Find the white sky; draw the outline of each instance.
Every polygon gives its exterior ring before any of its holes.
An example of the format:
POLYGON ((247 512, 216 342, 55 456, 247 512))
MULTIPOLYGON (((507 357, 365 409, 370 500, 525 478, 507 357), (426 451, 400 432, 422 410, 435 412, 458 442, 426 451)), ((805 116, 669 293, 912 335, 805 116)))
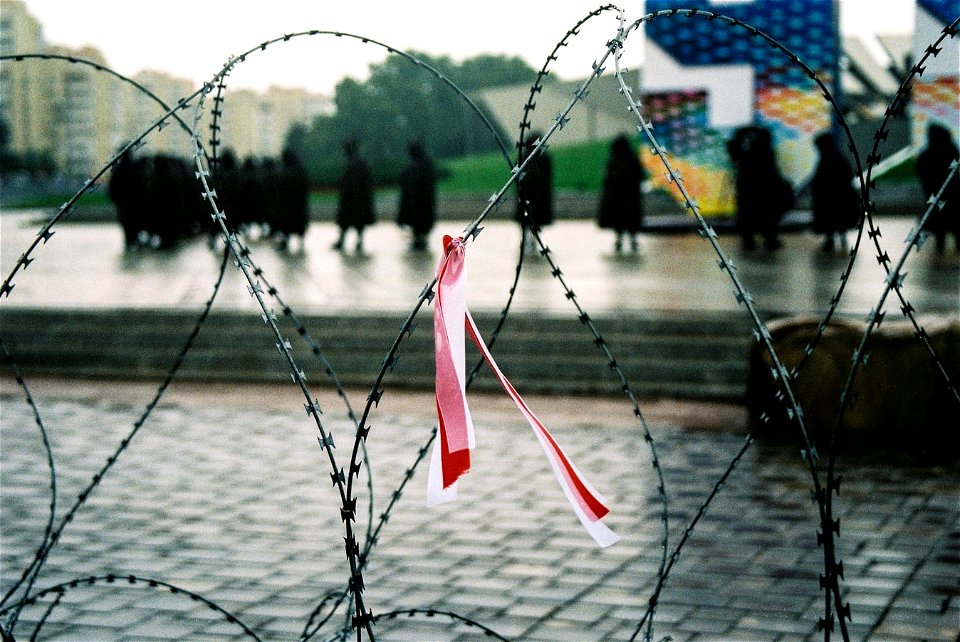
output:
MULTIPOLYGON (((158 69, 199 83, 210 78, 233 56, 281 35, 314 29, 345 32, 374 39, 402 50, 414 49, 436 55, 446 54, 458 61, 483 52, 519 55, 538 70, 554 46, 575 23, 603 3, 596 0, 484 0, 480 2, 447 0, 27 0, 27 10, 42 23, 46 42, 73 47, 92 45, 101 50, 109 67, 128 76, 144 69, 158 69)), ((263 89, 270 85, 301 86, 328 94, 343 76, 365 77, 368 64, 386 56, 381 48, 326 36, 315 36, 275 45, 251 57, 232 74, 230 86, 263 89)), ((841 29, 858 33, 911 33, 913 26, 914 0, 841 0, 841 29)), ((612 11, 592 20, 551 67, 562 78, 577 78, 589 75, 591 63, 604 54, 604 43, 614 34, 617 24, 612 11)), ((626 64, 637 66, 642 58, 642 43, 635 33, 628 42, 626 64)), ((623 0, 629 23, 642 15, 643 0, 623 0)), ((723 0, 717 0, 717 11, 722 11, 723 0)))

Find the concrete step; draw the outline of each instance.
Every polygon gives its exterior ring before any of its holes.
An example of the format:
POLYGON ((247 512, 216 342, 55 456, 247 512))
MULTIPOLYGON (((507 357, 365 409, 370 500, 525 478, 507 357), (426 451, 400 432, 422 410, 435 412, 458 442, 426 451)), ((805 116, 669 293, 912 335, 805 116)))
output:
MULTIPOLYGON (((1 336, 22 374, 145 380, 162 378, 174 365, 196 323, 199 311, 156 309, 119 310, 24 308, 14 307, 0 310, 1 336)), ((633 390, 639 395, 721 400, 741 402, 747 389, 747 357, 751 335, 748 319, 725 313, 686 314, 680 319, 663 312, 592 318, 594 324, 633 390)), ((494 344, 493 353, 503 371, 521 392, 572 394, 620 394, 623 386, 590 329, 576 317, 537 316, 527 313, 510 317, 494 344)), ((283 315, 278 320, 282 333, 290 341, 297 364, 304 372, 309 385, 323 387, 332 385, 317 351, 325 358, 343 385, 371 387, 405 320, 405 313, 388 313, 360 316, 298 315, 299 326, 283 315), (302 340, 300 326, 314 343, 302 340)), ((256 313, 215 309, 203 324, 177 375, 186 380, 229 381, 289 381, 289 366, 276 346, 276 337, 256 313)), ((394 368, 386 374, 384 385, 412 389, 433 388, 433 346, 431 310, 422 310, 413 331, 401 342, 394 368)), ((495 390, 499 385, 485 367, 472 385, 479 390, 495 390)), ((475 320, 486 337, 497 324, 497 314, 481 314, 475 320)), ((468 346, 468 369, 478 362, 479 352, 468 346)))

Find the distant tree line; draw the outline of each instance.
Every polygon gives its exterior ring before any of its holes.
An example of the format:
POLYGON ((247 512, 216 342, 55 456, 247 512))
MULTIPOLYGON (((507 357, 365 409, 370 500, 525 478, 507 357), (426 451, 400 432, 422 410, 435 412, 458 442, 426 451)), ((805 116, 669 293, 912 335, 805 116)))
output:
MULTIPOLYGON (((331 187, 336 184, 343 164, 343 145, 345 140, 357 139, 379 185, 395 183, 406 160, 407 149, 411 142, 420 141, 428 155, 438 160, 499 150, 494 137, 481 119, 460 96, 428 70, 413 64, 402 56, 392 54, 381 64, 371 65, 369 78, 364 83, 348 77, 337 85, 334 98, 335 113, 316 117, 310 126, 296 126, 288 132, 285 147, 294 150, 305 165, 314 186, 331 187)), ((437 70, 473 99, 477 91, 492 87, 534 82, 536 71, 518 57, 483 54, 456 64, 447 56, 437 57, 420 53, 412 54, 437 70)), ((499 135, 510 146, 517 133, 500 131, 499 135)))

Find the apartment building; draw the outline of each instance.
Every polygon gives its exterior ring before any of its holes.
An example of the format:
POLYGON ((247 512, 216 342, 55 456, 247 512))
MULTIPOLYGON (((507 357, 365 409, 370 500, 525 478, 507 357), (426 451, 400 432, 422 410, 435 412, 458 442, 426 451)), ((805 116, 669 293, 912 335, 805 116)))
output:
MULTIPOLYGON (((194 81, 156 70, 144 70, 127 79, 110 71, 110 64, 96 48, 72 49, 45 42, 42 25, 28 12, 22 0, 0 0, 0 55, 25 57, 0 61, 0 118, 7 126, 10 151, 18 154, 47 153, 61 172, 72 176, 90 176, 103 168, 121 146, 147 132, 171 107, 200 89, 194 81)), ((231 148, 237 156, 279 156, 288 130, 297 123, 308 125, 315 115, 333 110, 332 99, 297 88, 270 87, 266 92, 229 89, 224 90, 218 134, 222 146, 231 148)), ((155 128, 144 140, 141 152, 189 157, 192 153, 191 135, 174 119, 167 119, 165 128, 155 128)), ((212 93, 206 99, 200 123, 201 141, 210 142, 214 103, 212 93)), ((196 99, 178 113, 188 128, 194 125, 196 99)))
MULTIPOLYGON (((0 63, 0 116, 5 122, 10 150, 19 154, 31 151, 52 153, 54 137, 50 129, 53 122, 53 101, 35 101, 36 95, 50 95, 52 91, 52 80, 43 71, 41 66, 26 62, 4 62, 0 63)), ((8 55, 16 53, 43 53, 47 48, 40 23, 26 12, 20 0, 0 0, 0 55, 8 55)))

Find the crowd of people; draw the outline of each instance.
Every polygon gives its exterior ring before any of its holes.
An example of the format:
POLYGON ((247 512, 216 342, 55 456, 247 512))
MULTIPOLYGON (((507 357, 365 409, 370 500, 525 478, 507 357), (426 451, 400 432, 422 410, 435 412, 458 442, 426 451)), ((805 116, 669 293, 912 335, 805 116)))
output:
MULTIPOLYGON (((400 191, 396 222, 401 227, 409 229, 412 237, 410 247, 411 251, 419 252, 427 249, 427 238, 436 221, 437 193, 437 173, 433 162, 421 141, 412 141, 408 148, 408 161, 400 172, 398 179, 400 191)), ((363 156, 358 139, 349 139, 344 144, 345 163, 338 186, 338 198, 335 219, 339 232, 332 249, 344 251, 348 234, 352 231, 355 237, 354 250, 359 253, 363 251, 363 236, 365 228, 377 222, 374 194, 374 182, 372 170, 363 156)))
MULTIPOLYGON (((736 201, 736 221, 743 248, 749 251, 755 249, 755 236, 760 235, 768 252, 782 247, 777 232, 784 214, 795 205, 795 189, 779 171, 769 131, 761 127, 750 126, 738 129, 727 143, 727 150, 734 169, 736 201)), ((848 252, 847 233, 859 227, 863 209, 852 165, 840 149, 833 134, 826 132, 816 137, 814 141, 819 158, 809 188, 812 232, 822 237, 821 251, 830 255, 837 249, 844 253, 848 252)), ((928 202, 943 189, 940 199, 943 205, 934 208, 923 230, 934 237, 937 254, 944 254, 947 237, 953 236, 956 250, 960 253, 960 175, 955 173, 949 183, 944 185, 953 165, 958 159, 958 149, 948 129, 935 123, 929 126, 926 146, 916 157, 916 172, 925 198, 928 202)))
MULTIPOLYGON (((161 154, 137 157, 128 149, 118 159, 109 182, 108 194, 115 207, 127 249, 168 249, 187 239, 203 235, 213 241, 221 230, 212 217, 212 208, 205 200, 191 165, 182 158, 161 154)), ((306 171, 294 153, 286 150, 280 158, 245 158, 242 163, 228 150, 211 164, 211 186, 217 191, 217 204, 233 231, 260 237, 265 235, 275 240, 279 248, 291 248, 295 242, 302 244, 309 221, 309 183, 306 171)))
MULTIPOLYGON (((128 151, 117 161, 108 190, 117 210, 127 247, 168 248, 182 239, 201 234, 219 234, 187 163, 169 156, 157 155, 136 159, 128 151)), ((286 150, 279 159, 245 159, 241 164, 228 149, 215 163, 212 174, 220 207, 235 230, 254 236, 272 238, 279 248, 292 249, 297 242, 301 250, 309 221, 309 181, 305 170, 295 154, 286 150)), ((796 191, 778 168, 770 131, 761 126, 747 126, 736 130, 726 146, 734 172, 736 227, 744 251, 756 250, 758 235, 769 253, 780 249, 779 229, 784 215, 795 205, 796 191)), ((811 231, 822 237, 822 252, 848 251, 846 233, 858 227, 862 210, 853 169, 831 133, 820 134, 814 141, 819 157, 810 185, 811 231)), ((644 223, 644 183, 648 176, 629 138, 624 134, 611 141, 595 217, 598 227, 615 233, 614 252, 639 253, 638 235, 644 223)), ((344 251, 349 233, 354 233, 354 251, 362 253, 364 230, 377 222, 374 176, 356 138, 344 142, 344 164, 339 183, 335 220, 339 233, 332 249, 344 251)), ((423 251, 437 217, 437 170, 421 141, 413 141, 408 147, 408 161, 399 174, 399 199, 395 223, 411 231, 410 251, 423 251)), ((552 160, 545 148, 527 162, 541 135, 535 131, 519 144, 519 162, 526 165, 517 178, 515 220, 522 226, 544 227, 554 221, 552 160)), ((931 124, 926 148, 917 156, 916 169, 926 199, 937 195, 959 153, 948 129, 931 124)), ((942 253, 951 235, 960 252, 960 178, 956 174, 941 196, 947 205, 935 209, 925 228, 935 239, 937 253, 942 253)))
POLYGON ((955 250, 960 253, 960 169, 956 170, 948 184, 943 186, 951 170, 960 158, 960 151, 953 140, 949 130, 939 124, 931 124, 927 131, 927 144, 916 160, 916 170, 925 198, 929 200, 940 196, 937 200, 943 202, 943 206, 933 208, 925 229, 934 236, 937 254, 944 254, 948 237, 953 236, 955 250), (943 193, 938 192, 943 187, 943 193))

